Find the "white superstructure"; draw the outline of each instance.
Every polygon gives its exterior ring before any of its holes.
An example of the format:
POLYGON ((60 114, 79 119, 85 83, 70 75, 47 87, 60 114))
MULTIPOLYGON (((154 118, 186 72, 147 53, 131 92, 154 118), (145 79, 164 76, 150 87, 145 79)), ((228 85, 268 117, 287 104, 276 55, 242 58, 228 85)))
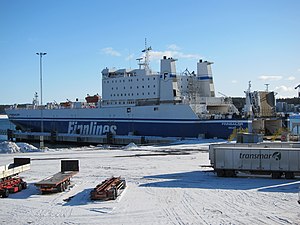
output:
POLYGON ((197 73, 185 71, 183 74, 177 74, 176 69, 176 64, 177 59, 163 57, 160 62, 160 73, 153 73, 149 67, 148 61, 147 57, 151 48, 145 48, 145 57, 144 62, 140 62, 142 58, 138 58, 140 67, 139 69, 110 69, 106 68, 102 70, 102 107, 109 107, 149 105, 172 104, 189 104, 199 118, 205 118, 213 116, 220 117, 229 116, 233 114, 238 114, 238 110, 232 104, 222 97, 215 97, 215 92, 211 67, 212 62, 200 60, 197 64, 197 73))

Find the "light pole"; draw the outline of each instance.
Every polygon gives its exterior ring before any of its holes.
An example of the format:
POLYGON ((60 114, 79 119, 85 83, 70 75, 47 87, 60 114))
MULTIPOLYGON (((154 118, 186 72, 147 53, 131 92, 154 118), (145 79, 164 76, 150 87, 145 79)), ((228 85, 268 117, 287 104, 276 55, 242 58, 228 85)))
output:
POLYGON ((42 96, 43 98, 42 91, 42 57, 48 53, 41 52, 39 53, 35 53, 40 56, 40 101, 41 117, 41 127, 40 144, 40 149, 43 149, 44 147, 44 141, 43 134, 44 130, 43 117, 43 100, 42 96))

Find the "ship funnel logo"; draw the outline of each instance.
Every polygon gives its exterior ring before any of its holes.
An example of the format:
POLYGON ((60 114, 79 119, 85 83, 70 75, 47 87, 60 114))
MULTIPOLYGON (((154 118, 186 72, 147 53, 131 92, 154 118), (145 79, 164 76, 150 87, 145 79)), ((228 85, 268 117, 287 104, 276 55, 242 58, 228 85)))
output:
POLYGON ((273 158, 278 161, 279 160, 281 160, 281 153, 279 152, 274 152, 272 156, 272 158, 273 158))

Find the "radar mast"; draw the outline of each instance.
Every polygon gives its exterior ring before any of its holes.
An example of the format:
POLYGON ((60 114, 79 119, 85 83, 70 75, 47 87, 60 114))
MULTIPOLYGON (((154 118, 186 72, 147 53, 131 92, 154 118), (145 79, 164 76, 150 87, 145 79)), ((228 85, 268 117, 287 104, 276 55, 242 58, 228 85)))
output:
POLYGON ((144 53, 145 53, 144 60, 145 61, 141 63, 139 60, 139 66, 144 66, 145 71, 146 70, 147 70, 151 69, 149 67, 149 53, 152 49, 150 45, 150 47, 147 47, 147 40, 145 37, 145 49, 141 51, 144 53))

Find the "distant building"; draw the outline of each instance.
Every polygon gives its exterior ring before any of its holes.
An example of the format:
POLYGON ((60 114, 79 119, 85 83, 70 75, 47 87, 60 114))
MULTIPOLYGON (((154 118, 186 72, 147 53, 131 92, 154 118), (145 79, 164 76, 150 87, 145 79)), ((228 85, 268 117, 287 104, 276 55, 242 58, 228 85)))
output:
POLYGON ((276 111, 278 112, 291 113, 295 113, 300 112, 300 98, 287 98, 285 99, 277 99, 276 106, 276 111))
POLYGON ((291 133, 291 134, 298 135, 300 134, 300 115, 298 114, 292 114, 294 115, 290 115, 289 120, 289 126, 291 133))

